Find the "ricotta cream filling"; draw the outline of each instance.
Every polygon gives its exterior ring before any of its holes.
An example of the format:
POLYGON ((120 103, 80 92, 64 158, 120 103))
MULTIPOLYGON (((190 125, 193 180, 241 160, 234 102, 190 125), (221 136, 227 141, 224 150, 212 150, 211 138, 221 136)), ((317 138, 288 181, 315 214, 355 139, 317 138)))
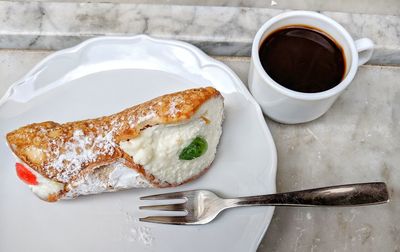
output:
POLYGON ((139 188, 152 187, 152 185, 144 179, 142 175, 130 168, 125 166, 122 161, 118 161, 117 163, 110 165, 97 168, 94 172, 82 177, 78 180, 71 183, 73 184, 67 186, 69 190, 63 198, 68 199, 81 195, 97 194, 97 193, 117 191, 132 188, 139 188))
POLYGON ((29 170, 32 174, 34 174, 38 183, 37 185, 28 185, 33 193, 35 194, 40 198, 44 200, 48 200, 49 195, 56 195, 60 193, 60 192, 64 190, 64 184, 54 181, 51 180, 43 176, 30 167, 21 160, 17 161, 24 165, 25 168, 29 170))
POLYGON ((122 150, 131 155, 135 163, 142 165, 144 169, 161 182, 166 182, 172 184, 179 184, 201 173, 205 168, 209 167, 215 156, 217 147, 222 131, 223 109, 223 101, 221 97, 211 99, 202 105, 189 121, 180 124, 158 125, 147 128, 141 132, 140 136, 130 140, 121 142, 120 146, 122 150), (191 143, 198 135, 202 137, 208 142, 208 150, 201 156, 192 160, 180 160, 179 155, 183 149, 191 143))

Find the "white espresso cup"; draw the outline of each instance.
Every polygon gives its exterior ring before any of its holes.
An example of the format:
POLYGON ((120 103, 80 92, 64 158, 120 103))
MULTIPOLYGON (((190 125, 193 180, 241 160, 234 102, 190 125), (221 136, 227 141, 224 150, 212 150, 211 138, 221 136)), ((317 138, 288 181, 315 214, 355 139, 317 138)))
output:
POLYGON ((250 90, 252 94, 261 107, 264 113, 273 120, 283 123, 291 124, 307 122, 316 119, 325 113, 332 105, 337 98, 352 81, 356 73, 358 66, 367 62, 372 56, 374 44, 370 39, 364 38, 354 41, 347 31, 339 24, 332 19, 326 16, 315 12, 305 11, 290 11, 278 15, 272 18, 263 25, 258 31, 255 37, 252 45, 251 62, 248 80, 250 90), (297 26, 314 27, 331 37, 343 50, 343 54, 346 63, 344 76, 341 82, 332 88, 322 92, 312 93, 305 93, 292 90, 285 87, 274 81, 265 71, 260 61, 259 53, 259 49, 265 38, 276 30, 283 28, 289 26, 297 26))

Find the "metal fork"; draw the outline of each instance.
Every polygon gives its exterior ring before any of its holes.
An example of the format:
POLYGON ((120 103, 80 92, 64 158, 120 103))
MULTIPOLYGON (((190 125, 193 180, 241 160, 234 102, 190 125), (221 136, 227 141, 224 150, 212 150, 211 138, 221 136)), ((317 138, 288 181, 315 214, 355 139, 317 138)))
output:
POLYGON ((185 199, 185 203, 158 205, 140 206, 139 209, 146 210, 175 211, 185 212, 185 215, 173 216, 150 216, 138 220, 146 222, 181 225, 196 225, 209 223, 220 213, 224 210, 230 208, 246 206, 300 206, 304 207, 315 206, 350 206, 367 205, 387 203, 389 200, 388 190, 386 184, 382 182, 374 182, 370 183, 366 183, 342 185, 275 194, 264 195, 233 198, 228 199, 220 197, 211 191, 205 190, 200 190, 184 191, 146 196, 139 199, 144 200, 160 200, 185 199))

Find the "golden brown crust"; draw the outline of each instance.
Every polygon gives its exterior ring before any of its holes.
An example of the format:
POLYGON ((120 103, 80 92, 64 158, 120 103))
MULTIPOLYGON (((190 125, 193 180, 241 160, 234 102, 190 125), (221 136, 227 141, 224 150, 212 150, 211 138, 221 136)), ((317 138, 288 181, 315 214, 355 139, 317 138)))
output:
POLYGON ((94 169, 104 165, 110 164, 121 158, 125 159, 126 165, 142 174, 151 182, 158 186, 162 186, 151 174, 147 174, 141 166, 133 162, 132 158, 121 150, 118 145, 120 141, 134 138, 138 136, 141 130, 147 127, 159 124, 169 124, 181 122, 190 118, 205 101, 220 95, 218 91, 211 87, 187 90, 162 96, 112 115, 99 118, 60 124, 53 122, 34 123, 18 129, 7 134, 6 138, 13 152, 25 163, 45 177, 63 183, 67 183, 86 173, 90 172, 94 169))

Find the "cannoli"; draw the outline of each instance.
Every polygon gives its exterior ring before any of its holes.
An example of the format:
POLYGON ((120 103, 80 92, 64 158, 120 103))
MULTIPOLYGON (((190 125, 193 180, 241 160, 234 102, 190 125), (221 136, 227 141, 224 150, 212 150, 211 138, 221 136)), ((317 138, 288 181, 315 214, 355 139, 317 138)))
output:
POLYGON ((132 188, 155 187, 174 187, 190 181, 202 175, 210 166, 215 157, 218 143, 222 132, 223 110, 223 97, 215 88, 208 87, 187 90, 158 97, 115 114, 98 118, 61 124, 51 121, 31 124, 8 133, 6 137, 9 147, 18 159, 16 166, 17 175, 40 198, 47 201, 54 201, 74 198, 80 195, 95 194, 132 188))

